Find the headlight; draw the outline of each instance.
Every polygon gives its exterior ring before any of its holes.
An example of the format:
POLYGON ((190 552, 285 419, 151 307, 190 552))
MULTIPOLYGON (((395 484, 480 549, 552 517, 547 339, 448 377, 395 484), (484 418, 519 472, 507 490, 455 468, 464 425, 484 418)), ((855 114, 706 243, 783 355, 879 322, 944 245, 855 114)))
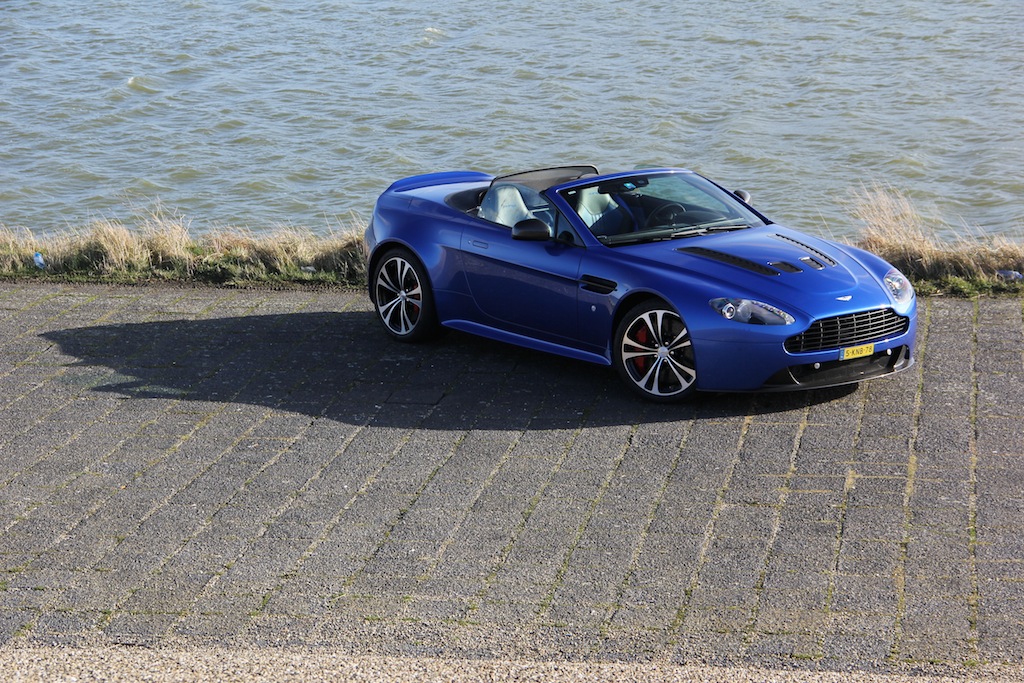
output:
POLYGON ((914 296, 914 291, 909 279, 904 276, 901 272, 894 268, 885 275, 884 280, 885 284, 893 298, 897 303, 902 304, 909 302, 914 296))
POLYGON ((795 322, 794 317, 778 308, 766 303, 747 299, 725 298, 717 298, 709 301, 709 305, 726 319, 744 323, 768 325, 788 325, 795 322))

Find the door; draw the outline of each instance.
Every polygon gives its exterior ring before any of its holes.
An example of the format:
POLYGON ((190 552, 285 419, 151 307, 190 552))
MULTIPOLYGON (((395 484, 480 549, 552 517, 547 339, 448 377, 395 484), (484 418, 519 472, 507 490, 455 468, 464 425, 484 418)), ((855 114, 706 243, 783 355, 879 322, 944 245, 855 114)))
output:
POLYGON ((583 251, 582 247, 551 240, 541 241, 513 240, 510 227, 483 221, 464 230, 462 238, 462 255, 469 288, 481 317, 476 322, 512 332, 563 344, 575 345, 577 337, 577 299, 579 270, 583 251))

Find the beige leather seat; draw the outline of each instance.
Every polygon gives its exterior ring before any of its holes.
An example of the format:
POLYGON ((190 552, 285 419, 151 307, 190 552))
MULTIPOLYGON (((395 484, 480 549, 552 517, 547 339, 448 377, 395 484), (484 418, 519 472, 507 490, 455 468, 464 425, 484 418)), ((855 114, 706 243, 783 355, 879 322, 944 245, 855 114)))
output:
POLYGON ((594 235, 612 235, 632 231, 634 227, 633 221, 628 211, 622 207, 608 194, 599 193, 595 187, 582 189, 578 200, 577 211, 594 235))
POLYGON ((527 206, 518 187, 512 184, 499 184, 490 188, 483 200, 478 214, 481 218, 511 227, 523 220, 534 217, 532 213, 527 206))

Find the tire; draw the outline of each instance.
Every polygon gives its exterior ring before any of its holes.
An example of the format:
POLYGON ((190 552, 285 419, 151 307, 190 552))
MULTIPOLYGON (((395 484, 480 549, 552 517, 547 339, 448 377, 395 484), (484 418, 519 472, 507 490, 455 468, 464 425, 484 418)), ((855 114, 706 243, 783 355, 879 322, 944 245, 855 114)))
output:
POLYGON ((425 269, 420 262, 409 250, 400 247, 389 250, 377 262, 370 279, 374 304, 379 319, 390 336, 398 341, 415 342, 426 340, 437 332, 438 326, 432 293, 425 269))
POLYGON ((696 390, 697 374, 691 336, 682 318, 662 301, 650 300, 640 304, 630 310, 617 327, 613 345, 613 361, 618 374, 631 390, 650 401, 665 403, 677 402, 691 398, 696 390))

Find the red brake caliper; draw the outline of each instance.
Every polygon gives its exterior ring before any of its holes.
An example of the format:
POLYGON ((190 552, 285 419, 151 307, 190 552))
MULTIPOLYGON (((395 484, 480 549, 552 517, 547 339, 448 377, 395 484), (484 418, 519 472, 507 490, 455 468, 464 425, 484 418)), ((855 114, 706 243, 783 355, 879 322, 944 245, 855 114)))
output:
MULTIPOLYGON (((645 348, 649 345, 649 331, 646 325, 643 325, 638 331, 635 337, 636 342, 645 348)), ((645 374, 648 368, 649 360, 647 356, 639 356, 632 361, 641 375, 645 374)))

